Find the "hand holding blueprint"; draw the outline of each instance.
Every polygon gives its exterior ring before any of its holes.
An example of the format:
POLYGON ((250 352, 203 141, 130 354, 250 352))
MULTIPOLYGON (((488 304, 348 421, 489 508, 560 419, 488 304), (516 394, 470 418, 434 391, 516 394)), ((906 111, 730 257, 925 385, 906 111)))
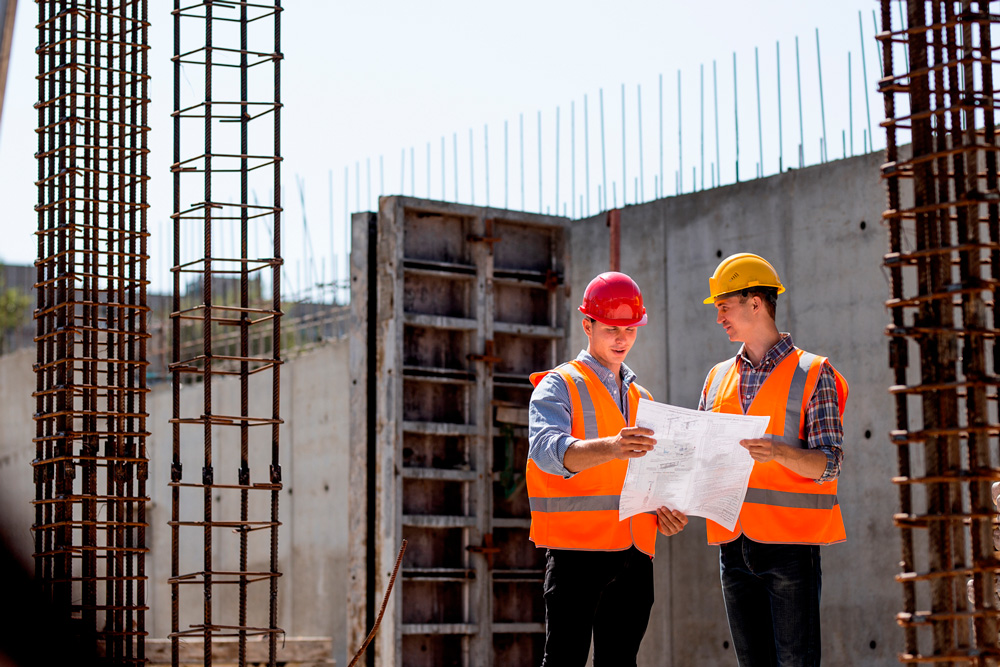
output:
POLYGON ((664 506, 684 513, 708 518, 731 530, 735 527, 746 492, 754 460, 738 441, 764 437, 770 417, 737 415, 692 410, 640 399, 635 425, 653 430, 657 445, 643 457, 630 459, 620 501, 620 520, 664 506))

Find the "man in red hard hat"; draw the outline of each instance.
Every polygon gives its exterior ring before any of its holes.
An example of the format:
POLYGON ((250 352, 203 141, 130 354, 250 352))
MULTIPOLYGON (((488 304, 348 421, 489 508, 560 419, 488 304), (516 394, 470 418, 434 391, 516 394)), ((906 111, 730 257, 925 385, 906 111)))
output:
POLYGON ((543 666, 585 665, 593 636, 595 665, 634 665, 653 601, 653 557, 657 529, 668 537, 684 529, 688 517, 664 507, 619 522, 619 500, 629 459, 643 456, 656 445, 653 431, 634 426, 639 397, 653 398, 635 382, 635 375, 624 361, 647 317, 640 290, 629 276, 614 271, 596 276, 587 287, 580 310, 589 346, 576 359, 551 370, 531 375, 534 386, 529 409, 529 451, 526 474, 531 514, 530 538, 537 547, 547 547, 544 595, 546 610, 546 636, 543 666))

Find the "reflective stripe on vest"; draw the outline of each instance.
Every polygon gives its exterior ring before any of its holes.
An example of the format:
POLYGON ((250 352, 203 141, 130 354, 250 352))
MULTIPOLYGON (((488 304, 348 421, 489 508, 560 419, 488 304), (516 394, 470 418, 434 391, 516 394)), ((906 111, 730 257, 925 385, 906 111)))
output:
MULTIPOLYGON (((583 471, 569 478, 545 473, 529 458, 527 466, 527 482, 532 523, 530 537, 537 547, 591 550, 624 550, 634 545, 651 556, 654 552, 657 521, 655 513, 645 513, 624 521, 618 521, 620 494, 628 463, 617 459, 583 471)), ((535 385, 548 372, 558 373, 566 383, 572 408, 572 436, 586 440, 616 435, 627 423, 610 393, 593 371, 580 361, 572 361, 545 373, 532 374, 531 380, 535 385)), ((653 399, 648 391, 633 382, 627 394, 629 414, 628 424, 633 426, 639 397, 653 399)))
MULTIPOLYGON (((837 480, 821 484, 800 476, 773 461, 764 464, 755 463, 737 527, 734 531, 728 531, 712 521, 707 521, 708 541, 713 544, 731 541, 742 532, 755 541, 773 543, 827 544, 846 540, 837 493, 837 480)), ((766 436, 800 448, 807 448, 803 412, 815 389, 822 366, 826 359, 795 348, 791 354, 780 362, 764 381, 749 408, 744 412, 739 395, 739 376, 734 358, 717 365, 710 374, 705 404, 712 410, 732 413, 763 414, 772 417, 769 431, 779 428, 777 421, 783 421, 780 438, 773 434, 766 436)), ((841 416, 847 396, 847 383, 831 365, 836 380, 841 416)))

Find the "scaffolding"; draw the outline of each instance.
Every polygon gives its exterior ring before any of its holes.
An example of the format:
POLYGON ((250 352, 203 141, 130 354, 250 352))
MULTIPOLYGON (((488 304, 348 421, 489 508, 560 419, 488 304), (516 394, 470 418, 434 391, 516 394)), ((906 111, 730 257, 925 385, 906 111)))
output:
POLYGON ((171 637, 173 665, 178 665, 180 639, 203 640, 204 665, 211 665, 213 637, 236 637, 239 665, 246 665, 248 637, 267 641, 269 664, 275 665, 277 635, 278 526, 279 493, 282 487, 279 455, 281 335, 280 174, 280 3, 174 1, 174 164, 172 358, 169 367, 173 385, 172 516, 171 637), (274 245, 271 257, 249 256, 250 225, 265 225, 274 245), (213 405, 213 383, 239 381, 239 405, 213 405), (182 562, 179 541, 202 540, 202 559, 182 562), (239 430, 239 451, 224 451, 216 432, 226 428, 239 430), (213 291, 219 280, 239 279, 239 294, 228 300, 213 291), (219 251, 223 235, 239 238, 240 257, 223 257, 219 251), (180 300, 192 277, 201 298, 193 306, 180 300), (252 303, 250 286, 259 276, 258 289, 271 298, 252 303), (256 189, 273 192, 270 205, 256 204, 256 189), (192 256, 182 255, 192 234, 201 249, 192 256), (239 343, 235 351, 227 334, 239 332, 239 343), (200 348, 188 352, 190 340, 201 340, 200 348), (196 619, 182 627, 181 616, 196 619), (191 466, 201 468, 192 481, 191 466))
POLYGON ((108 665, 144 664, 147 449, 146 445, 147 235, 146 231, 147 141, 147 0, 122 0, 112 5, 95 0, 38 0, 38 99, 36 312, 36 425, 34 553, 36 575, 58 618, 71 618, 73 634, 108 665))
POLYGON ((887 154, 882 170, 888 193, 888 209, 884 214, 891 245, 884 261, 891 284, 889 343, 897 421, 890 437, 898 452, 900 510, 894 521, 901 530, 903 610, 896 618, 904 630, 904 650, 898 658, 905 663, 997 665, 1000 658, 998 639, 997 561, 993 533, 996 517, 990 486, 1000 479, 997 445, 997 389, 1000 379, 995 347, 996 325, 994 304, 1000 289, 1000 244, 994 104, 992 25, 1000 19, 991 3, 907 0, 905 26, 892 26, 891 0, 881 0, 883 73, 879 86, 885 98, 887 154), (907 132, 913 138, 910 151, 898 144, 907 132))

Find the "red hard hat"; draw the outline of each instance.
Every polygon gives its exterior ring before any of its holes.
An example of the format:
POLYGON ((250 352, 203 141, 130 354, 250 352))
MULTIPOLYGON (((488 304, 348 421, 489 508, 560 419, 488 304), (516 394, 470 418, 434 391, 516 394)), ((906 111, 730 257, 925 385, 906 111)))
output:
POLYGON ((647 324, 647 317, 640 289, 628 275, 617 272, 607 272, 599 275, 590 282, 585 291, 582 305, 577 309, 588 317, 610 326, 641 326, 647 324))

